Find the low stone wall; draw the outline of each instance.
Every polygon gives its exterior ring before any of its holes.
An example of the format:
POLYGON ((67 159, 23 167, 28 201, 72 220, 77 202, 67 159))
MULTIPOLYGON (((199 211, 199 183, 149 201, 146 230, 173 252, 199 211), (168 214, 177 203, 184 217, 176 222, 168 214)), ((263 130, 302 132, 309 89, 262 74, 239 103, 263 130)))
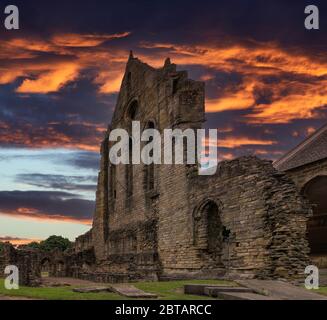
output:
POLYGON ((0 269, 3 276, 5 278, 4 270, 6 266, 13 265, 18 267, 19 271, 19 284, 22 286, 36 286, 40 283, 39 280, 41 275, 41 271, 39 263, 39 257, 38 253, 32 250, 16 250, 11 244, 7 243, 3 246, 1 254, 0 261, 0 269))
POLYGON ((79 252, 72 250, 66 252, 62 252, 59 250, 55 250, 51 252, 45 252, 33 249, 16 249, 9 243, 5 243, 0 254, 0 269, 3 276, 5 276, 4 271, 6 266, 13 265, 18 267, 19 271, 19 284, 22 286, 37 286, 41 284, 41 278, 42 266, 46 264, 48 265, 48 272, 50 277, 68 277, 66 276, 78 277, 85 272, 93 272, 94 270, 90 266, 94 265, 95 261, 93 249, 91 249, 79 252))

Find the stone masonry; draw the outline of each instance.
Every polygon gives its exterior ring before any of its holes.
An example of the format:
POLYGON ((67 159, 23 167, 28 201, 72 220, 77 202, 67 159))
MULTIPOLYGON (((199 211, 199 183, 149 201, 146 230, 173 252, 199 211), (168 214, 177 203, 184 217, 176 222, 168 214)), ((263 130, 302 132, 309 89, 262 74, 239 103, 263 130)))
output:
POLYGON ((46 262, 49 267, 49 276, 56 277, 62 277, 74 272, 72 272, 74 264, 68 265, 68 258, 72 256, 72 253, 64 253, 58 250, 50 252, 44 252, 34 249, 17 249, 9 243, 4 243, 1 251, 0 252, 0 278, 5 277, 4 271, 7 266, 14 266, 18 267, 19 273, 19 284, 22 286, 39 286, 41 277, 42 267, 46 262))
POLYGON ((224 276, 236 278, 295 278, 303 276, 304 269, 309 263, 309 250, 307 238, 307 222, 311 214, 311 210, 289 177, 275 169, 270 161, 266 161, 250 156, 220 163, 215 176, 199 176, 197 165, 112 165, 109 161, 109 151, 112 146, 108 138, 112 129, 121 128, 131 131, 131 121, 140 121, 142 129, 153 128, 160 130, 169 129, 201 129, 205 121, 205 83, 190 80, 186 71, 180 71, 167 59, 163 67, 157 70, 130 55, 113 118, 101 147, 101 160, 96 197, 96 206, 92 230, 76 240, 74 252, 66 259, 76 266, 69 269, 70 274, 87 279, 102 281, 154 280, 184 278, 216 278, 224 276))

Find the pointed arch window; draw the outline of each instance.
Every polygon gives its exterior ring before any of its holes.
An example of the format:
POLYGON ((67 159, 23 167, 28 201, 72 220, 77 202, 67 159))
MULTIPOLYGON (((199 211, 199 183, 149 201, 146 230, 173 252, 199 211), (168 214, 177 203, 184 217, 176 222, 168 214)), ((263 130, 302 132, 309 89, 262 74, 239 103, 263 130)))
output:
POLYGON ((133 171, 132 156, 133 142, 131 137, 129 140, 129 163, 130 164, 126 165, 126 186, 127 198, 129 198, 133 196, 133 171))
MULTIPOLYGON (((155 186, 155 170, 154 163, 149 164, 151 165, 145 165, 145 188, 146 192, 148 192, 154 190, 155 186)), ((149 121, 146 126, 146 129, 155 129, 155 124, 153 121, 149 121)), ((150 157, 153 157, 153 149, 150 153, 150 157)), ((151 137, 149 141, 149 143, 153 141, 153 137, 151 137)))

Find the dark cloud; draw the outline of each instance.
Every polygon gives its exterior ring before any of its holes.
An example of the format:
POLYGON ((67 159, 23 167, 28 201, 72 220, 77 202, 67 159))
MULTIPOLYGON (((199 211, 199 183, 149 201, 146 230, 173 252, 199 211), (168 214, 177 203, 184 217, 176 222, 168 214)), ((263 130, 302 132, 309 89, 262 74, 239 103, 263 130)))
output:
POLYGON ((81 222, 90 220, 92 217, 95 203, 91 201, 78 198, 78 196, 67 192, 41 191, 27 191, 23 192, 19 191, 0 191, 0 212, 17 216, 45 219, 74 220, 81 222))
POLYGON ((62 175, 40 174, 35 173, 33 174, 20 174, 16 176, 16 181, 20 183, 24 183, 33 186, 51 189, 58 189, 70 191, 84 191, 95 192, 96 188, 97 176, 66 176, 62 175))
MULTIPOLYGON (((151 58, 168 56, 175 51, 156 47, 150 49, 141 46, 144 42, 152 44, 167 43, 185 46, 188 50, 179 53, 180 57, 189 57, 195 50, 194 45, 203 45, 203 55, 207 45, 218 48, 227 48, 236 45, 254 49, 273 43, 286 52, 296 56, 302 54, 312 57, 313 62, 321 60, 326 61, 326 20, 322 18, 326 13, 326 4, 321 1, 314 1, 320 7, 321 24, 319 32, 308 32, 304 27, 304 8, 308 1, 243 1, 239 0, 194 2, 190 1, 166 1, 164 6, 159 2, 141 1, 137 3, 130 1, 85 1, 76 5, 76 1, 65 1, 59 0, 54 3, 37 0, 26 1, 16 0, 21 12, 21 30, 14 32, 5 32, 2 39, 9 41, 3 50, 9 50, 8 58, 0 58, 0 69, 10 71, 8 77, 15 72, 21 75, 8 84, 0 85, 0 146, 33 147, 65 147, 96 151, 106 128, 111 118, 117 95, 107 88, 105 94, 100 94, 103 86, 115 82, 122 72, 129 48, 134 49, 142 56, 151 58), (48 80, 34 83, 33 90, 37 87, 41 92, 35 93, 28 92, 28 84, 40 78, 50 70, 56 74, 68 66, 73 68, 72 74, 61 75, 64 85, 54 84, 56 90, 42 93, 48 86, 48 80), (132 32, 129 36, 119 38, 113 41, 100 41, 98 45, 83 47, 85 40, 84 35, 118 34, 124 32, 132 32), (66 42, 54 39, 55 35, 61 40, 63 35, 74 34, 75 40, 81 47, 67 47, 58 45, 66 42), (23 44, 16 39, 26 39, 23 44), (17 53, 22 55, 11 59, 17 53)), ((244 89, 249 79, 244 77, 244 71, 238 70, 245 65, 243 59, 237 55, 224 61, 234 65, 234 70, 227 71, 218 67, 213 69, 203 64, 181 64, 181 68, 189 69, 191 77, 198 79, 205 78, 208 74, 213 78, 207 82, 206 90, 207 98, 211 99, 229 96, 244 89)), ((268 86, 278 85, 281 81, 314 83, 323 79, 285 72, 281 74, 279 69, 278 74, 259 77, 255 81, 265 84, 265 88, 254 88, 253 93, 255 104, 271 104, 276 98, 268 86)), ((280 57, 278 51, 268 56, 261 52, 253 59, 258 63, 278 63, 280 57)), ((279 97, 291 95, 293 87, 286 84, 279 93, 279 97)), ((238 121, 237 116, 242 113, 235 112, 233 122, 238 121)))
POLYGON ((93 145, 93 149, 97 149, 109 122, 111 118, 115 97, 104 97, 99 99, 97 93, 97 87, 92 84, 91 80, 83 77, 79 80, 70 84, 59 93, 55 93, 46 95, 21 95, 17 94, 13 91, 11 86, 0 86, 0 146, 59 147, 64 146, 72 148, 89 148, 88 146, 93 145))
MULTIPOLYGON (((32 0, 28 1, 16 0, 17 5, 21 6, 22 16, 22 32, 37 32, 44 35, 54 31, 87 32, 114 32, 122 28, 133 31, 138 34, 144 34, 155 37, 159 36, 165 40, 174 38, 180 41, 200 41, 207 39, 219 41, 222 34, 227 34, 236 38, 250 38, 260 41, 268 41, 272 39, 282 41, 290 45, 296 43, 322 44, 324 39, 321 33, 308 34, 303 27, 304 8, 307 4, 313 4, 319 5, 322 17, 326 14, 326 3, 321 0, 310 1, 306 0, 278 0, 270 1, 252 0, 248 1, 236 0, 222 0, 214 1, 204 0, 200 2, 183 0, 179 1, 166 0, 164 5, 160 2, 146 0, 137 2, 129 0, 116 1, 98 0, 80 2, 59 0, 55 2, 47 2, 40 0, 32 0)), ((321 24, 322 29, 326 30, 326 19, 322 19, 321 24)))
POLYGON ((86 152, 80 151, 82 152, 77 152, 67 157, 64 161, 68 164, 78 167, 78 168, 91 169, 98 171, 99 169, 100 158, 100 154, 99 153, 91 152, 86 152))
POLYGON ((1 238, 0 236, 0 242, 8 242, 18 240, 27 240, 27 239, 15 237, 6 236, 2 236, 1 238))

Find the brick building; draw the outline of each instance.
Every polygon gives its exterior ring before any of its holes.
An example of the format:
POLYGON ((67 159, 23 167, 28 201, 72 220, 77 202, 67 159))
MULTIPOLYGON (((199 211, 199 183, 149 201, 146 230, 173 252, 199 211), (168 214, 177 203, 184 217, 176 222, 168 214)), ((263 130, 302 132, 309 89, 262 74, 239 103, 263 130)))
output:
POLYGON ((142 279, 193 278, 212 278, 221 276, 271 278, 293 278, 301 275, 309 262, 309 250, 306 234, 310 209, 288 176, 276 170, 270 161, 266 161, 250 156, 220 163, 215 176, 199 176, 197 165, 113 165, 109 163, 110 144, 108 138, 110 130, 121 128, 131 131, 131 121, 141 121, 142 128, 171 129, 201 128, 205 121, 205 83, 190 80, 186 71, 178 71, 168 58, 163 67, 157 70, 130 55, 112 121, 101 148, 101 161, 96 198, 96 206, 92 231, 76 240, 75 255, 94 251, 95 261, 91 264, 80 263, 74 270, 75 276, 102 281, 122 281, 142 279))

